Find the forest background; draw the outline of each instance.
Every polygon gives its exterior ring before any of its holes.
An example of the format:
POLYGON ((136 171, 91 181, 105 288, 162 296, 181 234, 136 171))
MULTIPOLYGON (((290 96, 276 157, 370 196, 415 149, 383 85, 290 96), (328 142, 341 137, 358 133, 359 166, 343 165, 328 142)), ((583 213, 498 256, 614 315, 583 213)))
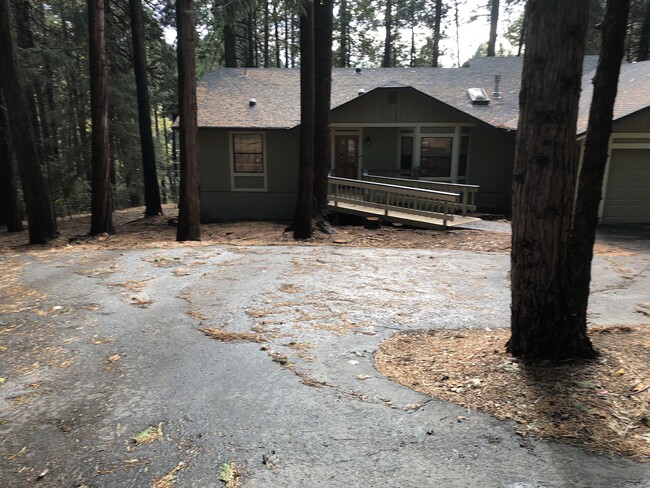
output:
MULTIPOLYGON (((88 12, 84 0, 56 0, 39 3, 32 0, 10 0, 22 79, 48 193, 57 217, 89 212, 91 199, 91 144, 88 12)), ((459 66, 475 55, 522 55, 525 0, 491 0, 486 2, 465 0, 357 0, 337 0, 334 9, 333 66, 338 67, 380 67, 459 66), (495 31, 492 54, 487 43, 495 31)), ((196 2, 196 79, 219 67, 299 68, 299 26, 300 2, 293 0, 200 0, 196 2)), ((106 46, 107 50, 111 180, 115 209, 144 205, 144 188, 131 28, 132 20, 128 2, 106 1, 106 46)), ((175 6, 170 0, 147 0, 142 5, 152 125, 156 165, 162 203, 178 202, 177 141, 170 126, 178 113, 175 6)), ((650 30, 650 0, 632 0, 626 45, 627 61, 647 59, 650 30)), ((0 194, 6 195, 7 171, 15 172, 4 106, 0 98, 0 194)), ((599 23, 604 11, 604 1, 592 1, 586 54, 599 53, 599 23)), ((0 226, 6 223, 6 205, 0 201, 0 226)), ((21 185, 17 174, 19 197, 21 185)))

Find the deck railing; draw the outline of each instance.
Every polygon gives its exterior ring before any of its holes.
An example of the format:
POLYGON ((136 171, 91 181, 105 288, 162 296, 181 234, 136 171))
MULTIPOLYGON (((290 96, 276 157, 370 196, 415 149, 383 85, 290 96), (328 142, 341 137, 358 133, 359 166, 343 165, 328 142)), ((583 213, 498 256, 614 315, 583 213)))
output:
POLYGON ((441 182, 437 182, 425 180, 418 180, 403 178, 381 176, 364 173, 363 180, 367 181, 414 188, 421 188, 435 191, 456 193, 460 195, 459 201, 454 206, 454 212, 465 215, 476 210, 476 195, 480 187, 477 185, 471 185, 441 182))
POLYGON ((428 217, 442 220, 445 226, 447 221, 453 221, 455 211, 458 207, 459 193, 448 192, 402 186, 390 184, 333 177, 329 177, 329 186, 328 195, 331 207, 351 210, 349 205, 366 208, 381 209, 384 216, 389 216, 390 212, 428 217))

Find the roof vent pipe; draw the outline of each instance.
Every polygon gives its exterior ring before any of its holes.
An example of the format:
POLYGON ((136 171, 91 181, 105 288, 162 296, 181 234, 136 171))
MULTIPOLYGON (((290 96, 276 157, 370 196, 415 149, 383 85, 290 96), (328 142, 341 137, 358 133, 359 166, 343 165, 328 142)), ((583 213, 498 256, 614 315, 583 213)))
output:
POLYGON ((360 66, 356 66, 355 69, 355 73, 360 74, 362 70, 360 66))
POLYGON ((360 96, 366 93, 365 89, 359 89, 358 92, 358 96, 360 96))
POLYGON ((249 107, 254 107, 256 104, 256 99, 254 98, 250 98, 248 104, 249 102, 249 107))
POLYGON ((493 97, 495 99, 501 99, 502 95, 500 91, 499 86, 501 79, 501 75, 497 74, 496 76, 495 74, 495 84, 494 88, 493 97))

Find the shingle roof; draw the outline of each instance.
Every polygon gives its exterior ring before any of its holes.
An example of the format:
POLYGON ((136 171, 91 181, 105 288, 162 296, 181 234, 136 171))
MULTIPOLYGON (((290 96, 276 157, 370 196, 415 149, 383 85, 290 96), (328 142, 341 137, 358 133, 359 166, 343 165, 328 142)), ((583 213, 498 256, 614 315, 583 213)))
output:
MULTIPOLYGON (((444 103, 480 121, 499 128, 516 129, 518 116, 518 100, 521 76, 522 57, 483 57, 472 60, 464 68, 387 68, 363 69, 357 74, 354 69, 333 68, 331 108, 334 109, 358 97, 360 89, 366 92, 379 88, 411 87, 444 103), (502 99, 491 101, 489 105, 472 105, 467 96, 467 88, 483 87, 490 97, 494 89, 494 77, 501 74, 500 89, 502 99)), ((198 85, 198 127, 243 128, 292 128, 300 124, 300 74, 298 69, 266 69, 224 68, 206 74, 198 85), (250 98, 257 100, 255 106, 249 107, 250 98)), ((615 114, 619 118, 650 106, 650 61, 623 65, 615 114)), ((585 126, 592 91, 591 80, 598 60, 594 55, 585 58, 579 128, 585 126)))
MULTIPOLYGON (((621 67, 613 120, 617 120, 650 106, 650 61, 631 63, 624 63, 621 67)), ((595 74, 595 70, 583 76, 582 96, 580 102, 580 111, 578 121, 578 134, 585 132, 587 128, 589 113, 593 92, 593 86, 592 81, 595 74)))

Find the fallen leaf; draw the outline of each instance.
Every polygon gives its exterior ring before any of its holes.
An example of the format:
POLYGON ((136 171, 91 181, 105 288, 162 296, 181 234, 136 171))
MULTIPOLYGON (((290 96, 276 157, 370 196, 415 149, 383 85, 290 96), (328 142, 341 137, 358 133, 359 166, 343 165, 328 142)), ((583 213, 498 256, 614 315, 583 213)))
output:
POLYGON ((115 362, 120 360, 121 358, 122 357, 118 354, 113 354, 115 355, 111 355, 108 359, 109 362, 115 362))
POLYGON ((362 374, 360 374, 356 376, 356 379, 361 380, 365 380, 370 378, 373 376, 362 374))
POLYGON ((7 380, 7 378, 5 377, 0 377, 0 385, 4 384, 7 380))
POLYGON ((141 445, 146 443, 150 443, 156 440, 162 436, 162 422, 156 427, 150 426, 134 435, 130 440, 137 445, 141 445))
POLYGON ((622 368, 618 370, 613 374, 616 376, 621 376, 625 374, 627 372, 622 368))
POLYGON ((218 475, 218 479, 223 482, 228 483, 226 482, 232 481, 231 480, 233 476, 233 471, 229 463, 225 463, 220 466, 220 467, 218 475))
POLYGON ((645 389, 646 389, 646 385, 643 384, 643 383, 639 383, 633 387, 632 390, 634 392, 639 392, 645 389))

